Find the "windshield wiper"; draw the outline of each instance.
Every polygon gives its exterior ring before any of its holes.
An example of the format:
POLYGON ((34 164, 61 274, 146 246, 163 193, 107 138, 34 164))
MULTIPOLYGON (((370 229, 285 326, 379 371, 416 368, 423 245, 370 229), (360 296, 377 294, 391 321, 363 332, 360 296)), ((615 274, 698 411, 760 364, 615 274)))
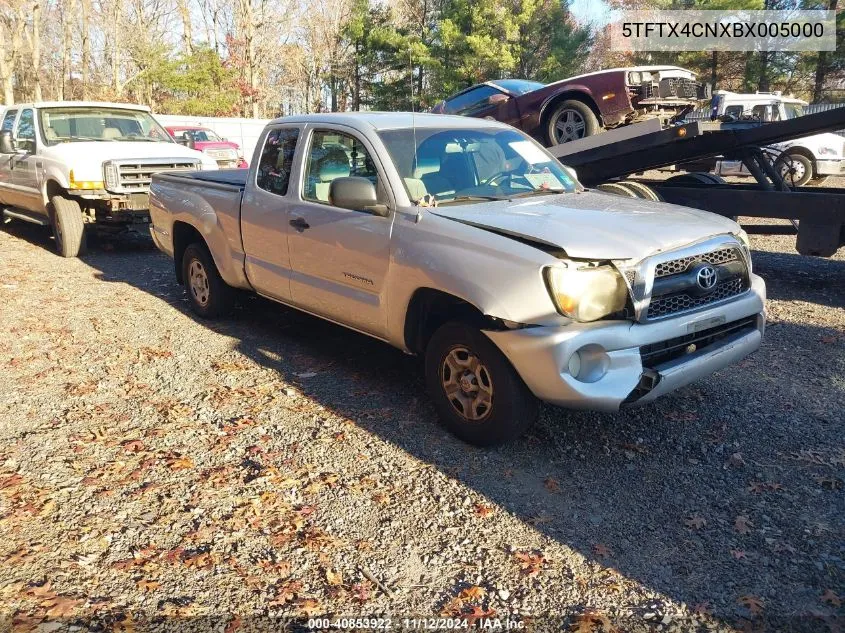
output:
POLYGON ((443 201, 438 201, 438 204, 443 205, 457 202, 472 201, 500 201, 507 200, 507 197, 502 197, 483 195, 464 195, 460 196, 457 196, 449 200, 443 201))
POLYGON ((74 137, 68 137, 64 138, 60 137, 57 139, 61 141, 74 142, 86 142, 90 141, 105 142, 111 142, 116 139, 108 139, 100 137, 90 137, 76 136, 74 137))
POLYGON ((566 193, 566 189, 537 189, 518 193, 509 196, 508 199, 511 199, 536 195, 542 195, 557 194, 566 193))

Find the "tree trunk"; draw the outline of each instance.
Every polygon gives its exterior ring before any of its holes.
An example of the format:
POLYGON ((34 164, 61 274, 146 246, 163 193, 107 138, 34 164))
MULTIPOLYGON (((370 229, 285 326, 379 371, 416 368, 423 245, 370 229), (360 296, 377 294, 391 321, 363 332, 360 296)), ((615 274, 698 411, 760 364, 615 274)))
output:
POLYGON ((186 56, 189 56, 193 54, 192 33, 192 28, 189 3, 188 0, 178 0, 178 10, 182 21, 183 29, 182 39, 184 51, 186 56))
POLYGON ((113 6, 112 25, 111 59, 113 87, 115 95, 119 97, 122 93, 119 73, 120 66, 119 59, 119 28, 120 4, 116 1, 113 6))
POLYGON ((82 49, 81 69, 82 95, 82 100, 88 100, 90 96, 90 91, 89 84, 90 78, 89 73, 91 62, 90 13, 91 15, 91 0, 81 0, 81 25, 82 49))
POLYGON ((718 51, 714 50, 711 56, 711 89, 715 92, 717 84, 718 76, 718 51))
POLYGON ((32 38, 30 43, 31 55, 31 61, 34 87, 33 92, 34 102, 42 102, 40 63, 41 51, 41 7, 40 3, 34 6, 32 10, 32 38))
POLYGON ((60 95, 60 100, 66 100, 70 99, 70 92, 68 83, 72 73, 71 63, 72 49, 72 36, 74 0, 65 0, 62 5, 62 75, 59 87, 60 95))
MULTIPOLYGON (((822 101, 826 76, 829 68, 829 53, 826 51, 820 51, 817 57, 814 81, 813 98, 813 102, 817 103, 822 101)), ((839 0, 829 0, 829 10, 835 11, 839 0)))
POLYGON ((13 81, 12 77, 16 50, 15 43, 13 39, 14 36, 7 33, 5 28, 0 21, 0 84, 2 84, 3 96, 4 105, 14 105, 13 81))
POLYGON ((758 83, 758 91, 763 92, 768 92, 770 88, 769 71, 769 51, 760 51, 760 67, 758 83))

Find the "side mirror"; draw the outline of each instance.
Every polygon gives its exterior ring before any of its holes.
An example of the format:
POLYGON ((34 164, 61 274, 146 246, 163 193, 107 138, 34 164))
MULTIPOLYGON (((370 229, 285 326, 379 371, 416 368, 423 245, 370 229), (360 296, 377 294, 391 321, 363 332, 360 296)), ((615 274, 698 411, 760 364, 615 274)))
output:
POLYGON ((3 130, 5 131, 0 132, 0 153, 7 154, 12 154, 16 152, 15 142, 12 137, 12 133, 8 130, 3 130))
POLYGON ((389 213, 388 205, 378 204, 376 188, 374 184, 366 178, 360 177, 341 177, 333 180, 330 185, 329 192, 329 200, 332 205, 349 210, 367 212, 385 218, 389 213))
POLYGON ((490 105, 495 105, 499 104, 504 103, 510 100, 510 98, 508 95, 501 93, 496 93, 487 98, 490 105))

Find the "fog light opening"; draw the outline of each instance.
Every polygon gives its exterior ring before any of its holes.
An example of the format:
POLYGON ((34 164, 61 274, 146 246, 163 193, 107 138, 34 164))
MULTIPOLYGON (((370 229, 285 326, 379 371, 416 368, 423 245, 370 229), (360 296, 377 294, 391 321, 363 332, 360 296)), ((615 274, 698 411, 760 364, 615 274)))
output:
POLYGON ((575 378, 581 382, 590 383, 596 382, 601 379, 607 374, 610 363, 610 358, 606 350, 598 344, 590 344, 580 348, 571 355, 568 362, 568 369, 570 374, 575 378))

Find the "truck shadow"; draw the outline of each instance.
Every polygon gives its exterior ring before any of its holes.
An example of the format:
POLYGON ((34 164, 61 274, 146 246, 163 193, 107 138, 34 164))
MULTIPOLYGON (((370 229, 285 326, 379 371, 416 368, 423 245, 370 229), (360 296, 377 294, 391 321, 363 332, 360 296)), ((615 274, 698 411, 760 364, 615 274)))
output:
MULTIPOLYGON (((259 298, 248 297, 228 320, 203 323, 211 330, 237 340, 236 350, 297 388, 309 398, 445 474, 585 559, 581 567, 563 570, 573 587, 583 575, 607 566, 644 587, 639 605, 625 605, 637 616, 661 611, 661 596, 710 610, 721 623, 748 624, 753 616, 740 601, 741 596, 758 596, 765 602, 774 627, 759 630, 827 630, 824 623, 807 614, 825 609, 818 598, 827 588, 845 585, 841 524, 845 509, 841 493, 823 491, 812 477, 821 470, 794 458, 800 451, 841 445, 841 412, 845 406, 843 358, 823 349, 845 341, 840 330, 783 322, 771 328, 763 348, 750 359, 649 406, 608 415, 545 407, 539 425, 523 439, 499 449, 478 450, 443 432, 426 397, 420 361, 379 342, 259 298), (754 492, 754 482, 779 483, 779 492, 754 492), (737 517, 746 516, 755 526, 747 535, 736 527, 737 517)), ((85 259, 103 281, 130 284, 190 315, 181 287, 161 281, 172 277, 172 262, 157 253, 139 253, 94 252, 85 259)), ((824 266, 812 266, 809 283, 786 255, 760 253, 760 264, 778 298, 800 297, 800 287, 812 288, 815 298, 826 305, 842 305, 826 291, 824 266)), ((828 262, 832 277, 843 278, 843 262, 828 262)))
POLYGON ((796 253, 791 253, 763 251, 754 251, 752 255, 755 272, 767 280, 767 287, 769 298, 776 299, 802 301, 837 308, 845 308, 845 259, 830 259, 802 256, 796 253))

